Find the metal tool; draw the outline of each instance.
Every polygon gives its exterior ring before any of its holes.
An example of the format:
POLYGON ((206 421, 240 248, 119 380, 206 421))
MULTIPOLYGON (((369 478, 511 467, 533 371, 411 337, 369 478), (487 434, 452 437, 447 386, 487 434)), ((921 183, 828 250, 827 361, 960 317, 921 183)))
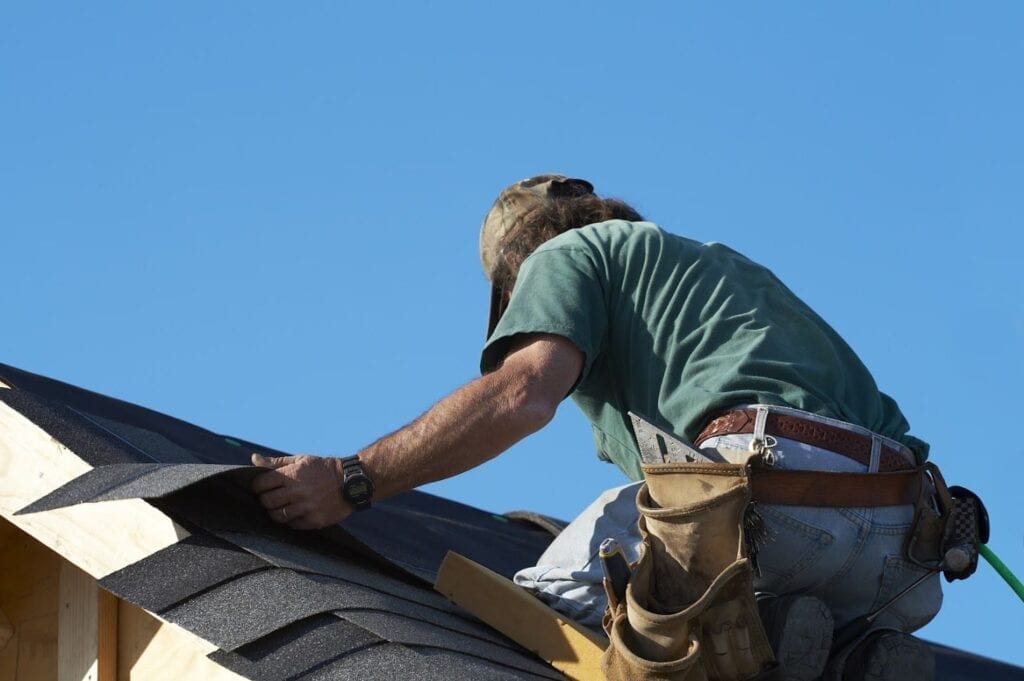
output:
POLYGON ((606 580, 614 597, 619 603, 625 598, 626 588, 631 574, 631 570, 620 544, 615 538, 607 538, 600 544, 599 555, 606 580))
POLYGON ((859 638, 883 612, 925 581, 940 571, 939 569, 928 571, 876 609, 870 613, 856 618, 843 627, 837 634, 833 643, 833 650, 839 651, 845 648, 859 638))
POLYGON ((628 412, 643 463, 648 464, 675 463, 726 463, 725 459, 716 453, 704 453, 684 443, 674 436, 658 428, 642 417, 632 412, 628 412))

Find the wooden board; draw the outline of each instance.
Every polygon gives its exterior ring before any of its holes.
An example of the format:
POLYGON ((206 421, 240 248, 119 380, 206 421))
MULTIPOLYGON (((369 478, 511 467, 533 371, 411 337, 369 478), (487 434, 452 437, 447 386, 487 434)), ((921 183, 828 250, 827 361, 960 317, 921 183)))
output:
POLYGON ((118 641, 117 681, 150 681, 154 679, 202 679, 206 681, 244 681, 242 677, 218 665, 207 657, 216 647, 185 630, 164 621, 140 608, 120 600, 118 615, 118 641))
POLYGON ((154 679, 208 679, 212 681, 240 681, 241 677, 211 661, 207 656, 216 646, 98 588, 95 581, 34 539, 5 521, 0 519, 0 610, 11 624, 12 634, 5 647, 0 644, 0 681, 29 681, 74 678, 72 669, 86 670, 79 678, 103 681, 150 681, 154 679), (89 610, 96 615, 95 625, 92 620, 81 613, 89 610), (85 632, 92 625, 93 634, 85 632))
POLYGON ((96 580, 67 561, 62 559, 59 574, 58 625, 57 654, 58 662, 57 681, 114 681, 116 677, 117 613, 116 597, 100 588, 96 580))
POLYGON ((0 681, 57 678, 57 642, 58 596, 60 561, 56 554, 6 522, 0 519, 0 606, 12 627, 12 635, 0 652, 0 681))
POLYGON ((566 618, 537 599, 528 592, 500 575, 454 552, 449 552, 441 566, 435 585, 436 590, 489 625, 539 656, 571 679, 585 681, 603 678, 601 659, 607 643, 604 637, 566 618))
POLYGON ((135 562, 188 536, 188 532, 152 506, 138 499, 79 505, 47 512, 18 516, 14 512, 90 469, 88 464, 19 413, 5 404, 0 403, 0 516, 63 556, 93 577, 99 578, 135 562))
POLYGON ((9 619, 1 608, 0 611, 0 653, 6 647, 14 632, 13 627, 9 619))
POLYGON ((116 681, 117 675, 118 649, 118 621, 119 599, 109 592, 103 589, 99 589, 98 614, 98 644, 97 648, 98 662, 97 668, 98 674, 98 681, 116 681))

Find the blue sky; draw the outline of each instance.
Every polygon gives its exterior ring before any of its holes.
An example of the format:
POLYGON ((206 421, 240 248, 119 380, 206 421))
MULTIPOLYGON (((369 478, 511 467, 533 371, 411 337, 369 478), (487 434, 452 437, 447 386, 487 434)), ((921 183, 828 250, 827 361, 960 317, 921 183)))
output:
MULTIPOLYGON (((843 334, 901 406, 949 480, 982 493, 993 517, 992 548, 1024 575, 1024 522, 1017 499, 1024 439, 1017 434, 1024 326, 1020 265, 1024 166, 1023 9, 1019 3, 909 3, 838 6, 806 3, 396 3, 186 3, 6 4, 0 11, 0 360, 285 450, 345 455, 411 419, 476 373, 489 297, 476 252, 478 223, 500 187, 528 175, 556 170, 590 179, 600 192, 626 198, 668 230, 706 241, 722 241, 769 266, 843 334)), ((553 424, 495 461, 428 490, 495 511, 528 508, 569 519, 601 489, 624 482, 617 470, 596 460, 586 423, 568 402, 553 424)), ((924 636, 1022 665, 1024 607, 986 565, 974 579, 946 587, 946 606, 924 636)))

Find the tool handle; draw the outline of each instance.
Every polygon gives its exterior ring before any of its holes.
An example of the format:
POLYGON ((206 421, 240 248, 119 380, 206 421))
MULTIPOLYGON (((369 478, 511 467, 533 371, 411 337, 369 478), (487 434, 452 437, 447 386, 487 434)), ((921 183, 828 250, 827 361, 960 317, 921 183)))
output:
POLYGON ((605 576, 611 588, 612 593, 618 602, 622 602, 625 597, 626 588, 631 574, 631 570, 620 545, 613 537, 604 540, 600 546, 599 555, 605 576))

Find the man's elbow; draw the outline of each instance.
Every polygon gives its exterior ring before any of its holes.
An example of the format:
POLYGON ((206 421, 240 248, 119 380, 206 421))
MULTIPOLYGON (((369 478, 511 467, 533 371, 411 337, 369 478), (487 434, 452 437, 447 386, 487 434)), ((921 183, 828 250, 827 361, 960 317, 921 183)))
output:
POLYGON ((560 400, 552 400, 547 394, 531 394, 531 390, 527 392, 516 407, 516 411, 520 418, 523 430, 527 433, 533 433, 545 427, 554 417, 560 400))
POLYGON ((583 355, 568 339, 551 335, 535 335, 530 337, 528 342, 510 355, 498 372, 505 385, 512 402, 511 409, 520 425, 520 429, 523 436, 541 429, 553 419, 558 407, 578 379, 583 363, 583 355))
POLYGON ((560 399, 556 399, 537 375, 527 371, 511 371, 507 366, 504 371, 500 412, 505 415, 503 420, 507 428, 515 432, 519 438, 524 437, 543 428, 552 420, 556 412, 560 399))

